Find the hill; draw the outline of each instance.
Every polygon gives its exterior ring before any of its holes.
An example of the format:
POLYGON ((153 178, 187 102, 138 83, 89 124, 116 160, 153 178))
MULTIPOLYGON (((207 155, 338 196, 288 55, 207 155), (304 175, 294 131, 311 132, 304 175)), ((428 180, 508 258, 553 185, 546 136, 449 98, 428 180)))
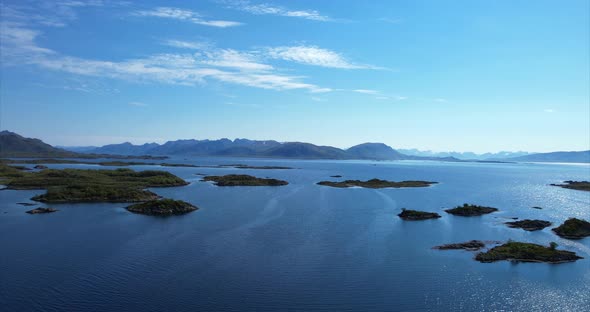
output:
POLYGON ((30 138, 26 138, 10 131, 0 131, 0 157, 75 157, 76 153, 67 151, 62 149, 56 148, 38 139, 30 138))

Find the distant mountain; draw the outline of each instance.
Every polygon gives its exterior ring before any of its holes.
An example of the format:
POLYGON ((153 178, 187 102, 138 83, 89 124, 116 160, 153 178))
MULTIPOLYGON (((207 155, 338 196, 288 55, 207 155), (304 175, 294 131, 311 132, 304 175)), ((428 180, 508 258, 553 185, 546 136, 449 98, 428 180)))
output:
POLYGON ((97 146, 56 146, 54 147, 59 148, 67 151, 79 153, 85 153, 98 148, 97 146))
POLYGON ((545 153, 540 153, 523 156, 504 159, 502 160, 516 161, 523 162, 556 162, 579 163, 590 163, 590 150, 586 151, 565 151, 545 153))
POLYGON ((79 152, 102 154, 107 154, 130 155, 144 155, 149 154, 151 150, 155 148, 161 146, 156 143, 148 143, 141 145, 134 145, 128 142, 118 144, 114 144, 106 145, 101 147, 97 147, 84 151, 79 152))
POLYGON ((416 149, 398 149, 397 151, 404 154, 408 155, 426 157, 451 157, 463 160, 480 160, 493 159, 500 160, 506 158, 523 156, 528 155, 531 153, 520 151, 516 152, 512 152, 504 151, 496 153, 487 153, 479 154, 471 152, 443 152, 423 151, 416 149))
POLYGON ((351 147, 346 150, 347 155, 354 158, 359 159, 367 159, 390 160, 397 160, 408 159, 407 155, 405 155, 395 150, 389 146, 382 143, 364 143, 351 147))
POLYGON ((308 143, 290 142, 288 143, 284 143, 268 150, 262 152, 262 156, 270 157, 291 158, 323 159, 347 159, 352 158, 343 150, 338 148, 327 146, 318 146, 308 143))
POLYGON ((76 153, 71 152, 51 146, 38 139, 30 138, 26 138, 9 131, 0 131, 0 157, 73 157, 76 153))

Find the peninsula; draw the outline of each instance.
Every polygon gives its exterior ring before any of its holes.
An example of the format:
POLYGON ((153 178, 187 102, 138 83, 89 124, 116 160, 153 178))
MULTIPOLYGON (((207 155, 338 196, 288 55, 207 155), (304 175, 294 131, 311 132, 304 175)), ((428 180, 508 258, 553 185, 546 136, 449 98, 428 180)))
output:
POLYGON ((504 223, 509 227, 514 228, 520 228, 527 231, 535 231, 544 229, 546 227, 551 226, 552 223, 548 221, 540 220, 536 220, 524 219, 524 220, 508 222, 504 223))
POLYGON ((556 186, 564 188, 569 189, 584 191, 590 191, 590 181, 564 181, 563 184, 551 184, 552 186, 556 186))

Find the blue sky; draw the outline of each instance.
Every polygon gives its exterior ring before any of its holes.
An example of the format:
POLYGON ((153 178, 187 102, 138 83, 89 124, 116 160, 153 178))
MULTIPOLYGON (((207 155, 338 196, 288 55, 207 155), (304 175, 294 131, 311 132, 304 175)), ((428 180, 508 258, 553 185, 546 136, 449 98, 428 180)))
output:
POLYGON ((550 151, 590 149, 590 2, 586 0, 550 1, 277 1, 204 0, 200 1, 19 1, 2 1, 1 36, 0 127, 56 145, 99 145, 128 141, 139 143, 191 138, 200 139, 235 138, 270 139, 346 147, 365 142, 383 142, 395 148, 489 152, 504 150, 550 151))

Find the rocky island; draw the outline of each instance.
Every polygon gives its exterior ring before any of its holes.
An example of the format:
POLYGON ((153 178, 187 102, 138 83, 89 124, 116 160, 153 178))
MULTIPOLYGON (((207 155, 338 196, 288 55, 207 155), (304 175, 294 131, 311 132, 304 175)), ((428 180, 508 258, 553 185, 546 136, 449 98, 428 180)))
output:
POLYGON ((126 209, 131 212, 141 214, 163 216, 185 214, 199 209, 189 203, 180 200, 166 199, 162 199, 160 200, 153 200, 149 201, 128 206, 126 209))
POLYGON ((524 220, 509 222, 504 223, 509 227, 514 228, 520 228, 527 231, 535 231, 544 229, 546 227, 551 226, 552 223, 548 221, 540 220, 536 220, 524 219, 524 220))
POLYGON ((413 221, 419 220, 436 219, 441 217, 438 213, 428 212, 419 211, 415 210, 410 210, 403 208, 402 207, 402 212, 398 214, 399 217, 404 220, 413 221))
POLYGON ((459 206, 451 209, 446 209, 445 212, 455 215, 468 217, 469 216, 480 216, 484 214, 488 214, 499 210, 497 208, 481 206, 469 204, 464 204, 463 206, 459 206))
POLYGON ((460 243, 447 244, 433 247, 433 249, 446 250, 457 250, 461 249, 471 251, 475 251, 485 247, 485 243, 481 241, 477 240, 471 240, 471 241, 460 243))
POLYGON ((282 180, 267 178, 260 178, 248 175, 244 175, 230 174, 231 175, 217 176, 207 176, 203 177, 202 181, 210 181, 215 182, 215 185, 220 186, 279 186, 288 185, 288 182, 282 180))
POLYGON ((590 236, 590 222, 583 220, 575 218, 571 218, 566 220, 563 224, 557 227, 552 229, 557 235, 564 238, 573 239, 580 239, 585 237, 590 236))
POLYGON ((27 211, 26 212, 26 213, 31 214, 37 214, 50 213, 59 211, 57 209, 49 208, 40 208, 42 207, 34 209, 27 211))
POLYGON ((562 184, 551 184, 552 186, 556 186, 568 189, 578 190, 585 191, 590 191, 590 181, 564 181, 564 183, 562 184))
POLYGON ((378 189, 381 188, 395 188, 418 187, 427 187, 433 184, 435 184, 438 182, 420 181, 404 181, 398 182, 376 179, 366 180, 368 181, 352 180, 347 180, 339 182, 329 181, 323 181, 316 183, 319 185, 340 188, 358 187, 378 189))
POLYGON ((46 193, 33 197, 32 200, 44 202, 57 203, 80 202, 137 202, 151 200, 158 198, 156 194, 144 189, 150 187, 166 187, 188 185, 186 181, 170 173, 163 171, 141 171, 137 172, 130 169, 104 170, 62 169, 47 169, 37 172, 23 172, 0 163, 0 182, 9 189, 22 190, 45 189, 46 193))
POLYGON ((510 241, 502 245, 495 247, 485 252, 478 253, 474 259, 481 262, 492 262, 505 260, 519 262, 534 262, 557 263, 572 262, 583 258, 573 252, 556 249, 557 245, 556 243, 552 243, 548 246, 544 246, 530 243, 516 242, 510 241))

